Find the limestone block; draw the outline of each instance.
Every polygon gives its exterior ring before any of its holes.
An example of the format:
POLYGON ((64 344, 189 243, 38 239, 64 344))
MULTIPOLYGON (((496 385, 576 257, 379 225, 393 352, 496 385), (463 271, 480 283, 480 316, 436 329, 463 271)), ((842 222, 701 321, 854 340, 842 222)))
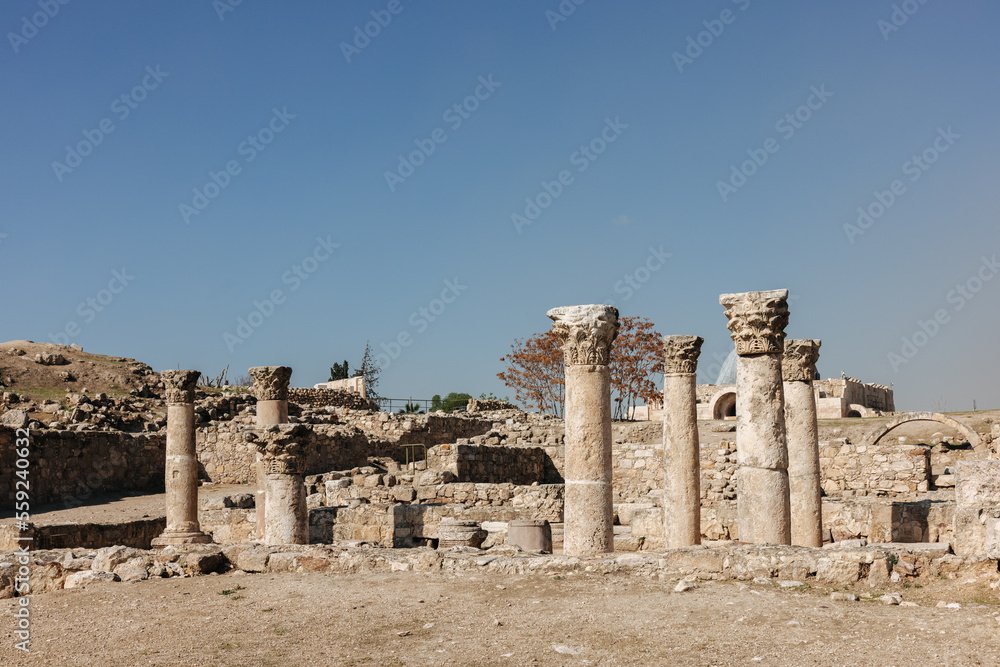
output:
POLYGON ((959 506, 972 507, 1000 507, 1000 460, 985 460, 983 461, 958 461, 955 466, 955 478, 956 500, 959 506))

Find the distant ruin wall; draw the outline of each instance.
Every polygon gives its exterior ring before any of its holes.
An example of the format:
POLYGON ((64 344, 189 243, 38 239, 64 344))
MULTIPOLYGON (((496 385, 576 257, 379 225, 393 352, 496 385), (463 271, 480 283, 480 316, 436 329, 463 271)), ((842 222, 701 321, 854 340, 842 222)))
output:
MULTIPOLYGON (((31 430, 28 476, 30 501, 32 505, 63 500, 70 506, 78 505, 95 493, 129 490, 162 490, 164 485, 165 435, 161 433, 149 434, 132 434, 113 431, 101 431, 31 430)), ((0 426, 0 500, 13 510, 17 489, 15 483, 20 480, 16 475, 15 429, 0 426)))
MULTIPOLYGON (((252 482, 255 478, 254 467, 256 454, 243 439, 242 431, 247 425, 231 422, 212 422, 196 430, 196 442, 200 476, 213 482, 235 484, 252 482)), ((383 445, 369 443, 368 439, 357 429, 340 425, 311 425, 314 435, 305 447, 307 454, 306 474, 317 474, 367 465, 367 457, 390 455, 390 449, 383 445)), ((161 453, 161 471, 163 466, 161 453)))
POLYGON ((288 388, 288 400, 292 403, 317 407, 340 407, 363 410, 369 409, 370 405, 366 398, 357 392, 342 389, 288 388))

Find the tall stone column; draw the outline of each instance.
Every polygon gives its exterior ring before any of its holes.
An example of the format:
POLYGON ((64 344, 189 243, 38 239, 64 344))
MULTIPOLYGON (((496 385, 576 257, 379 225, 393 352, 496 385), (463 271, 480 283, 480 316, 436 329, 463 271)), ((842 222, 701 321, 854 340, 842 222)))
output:
POLYGON ((720 295, 737 353, 737 444, 738 478, 737 509, 740 540, 749 543, 786 545, 791 543, 788 466, 781 365, 785 335, 784 330, 788 323, 787 290, 770 291, 720 295))
POLYGON ((246 429, 244 438, 253 445, 261 457, 267 502, 264 513, 263 543, 270 545, 297 544, 309 544, 308 513, 304 478, 305 454, 303 443, 309 434, 309 428, 300 424, 284 424, 246 429))
POLYGON ((168 370, 160 374, 166 386, 167 420, 165 479, 166 501, 166 529, 160 536, 152 540, 152 547, 161 547, 172 545, 212 542, 212 537, 201 532, 198 517, 198 464, 197 460, 194 412, 195 388, 200 372, 192 370, 168 370))
POLYGON ((665 483, 664 488, 664 513, 666 546, 670 549, 701 544, 699 435, 697 429, 696 380, 697 362, 704 339, 697 336, 676 335, 663 337, 665 357, 664 374, 664 414, 663 418, 665 483))
POLYGON ((554 331, 562 339, 565 364, 565 504, 564 553, 568 555, 600 554, 614 551, 611 448, 612 442, 609 362, 612 344, 618 332, 618 309, 604 305, 583 305, 557 308, 548 311, 546 315, 554 321, 554 331))
POLYGON ((785 418, 787 434, 791 521, 791 540, 794 545, 822 548, 822 510, 817 417, 817 408, 813 384, 821 341, 810 339, 785 340, 782 368, 785 399, 785 418))
MULTIPOLYGON (((283 424, 288 422, 288 388, 292 369, 283 366, 250 367, 249 372, 253 380, 253 388, 256 399, 256 423, 260 425, 283 424)), ((257 485, 255 500, 255 508, 258 539, 263 539, 265 522, 266 494, 264 479, 264 470, 259 452, 256 457, 255 466, 257 485)))

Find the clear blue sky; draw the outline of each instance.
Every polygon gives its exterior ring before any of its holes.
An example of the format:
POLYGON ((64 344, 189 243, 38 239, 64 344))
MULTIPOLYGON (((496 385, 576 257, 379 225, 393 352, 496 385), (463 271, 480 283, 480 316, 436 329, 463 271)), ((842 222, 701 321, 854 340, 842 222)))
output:
POLYGON ((290 364, 296 387, 324 381, 333 361, 358 362, 367 339, 378 351, 401 335, 408 343, 383 371, 382 395, 423 398, 452 391, 511 393, 494 377, 512 340, 548 328, 547 308, 615 300, 623 315, 648 316, 662 333, 705 336, 702 368, 714 372, 731 347, 719 293, 788 287, 792 293, 789 336, 823 338, 820 372, 895 384, 899 408, 922 409, 943 397, 949 410, 1000 407, 996 265, 998 209, 1000 6, 984 0, 912 0, 893 17, 893 2, 768 3, 752 0, 687 3, 586 1, 559 21, 559 2, 272 2, 248 0, 223 13, 220 2, 70 2, 42 16, 46 2, 18 0, 0 5, 2 106, 1 339, 70 340, 93 352, 136 357, 160 370, 177 366, 236 374, 253 365, 290 364), (241 334, 237 325, 279 289, 283 301, 241 334), (860 233, 848 234, 861 206, 879 213, 877 193, 890 205, 860 233), (419 145, 435 147, 413 170, 399 162, 419 145), (762 165, 747 164, 745 183, 730 171, 755 155, 762 165), (511 214, 535 216, 517 230, 511 214), (927 151, 934 164, 907 162, 927 151), (537 217, 525 198, 547 205, 537 217))

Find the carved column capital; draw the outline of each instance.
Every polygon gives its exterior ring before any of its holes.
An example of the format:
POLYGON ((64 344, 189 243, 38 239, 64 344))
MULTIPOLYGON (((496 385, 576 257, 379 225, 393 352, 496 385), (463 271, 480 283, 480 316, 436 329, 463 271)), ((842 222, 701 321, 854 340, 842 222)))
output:
POLYGON ((816 369, 821 341, 817 339, 787 339, 784 345, 784 355, 782 361, 782 374, 784 382, 802 381, 811 382, 815 379, 816 369))
POLYGON ((292 371, 290 367, 279 366, 251 367, 249 373, 253 379, 253 392, 258 401, 273 400, 288 400, 288 388, 292 371))
POLYGON ((581 305, 555 308, 548 311, 547 316, 554 321, 553 331, 563 340, 562 349, 564 353, 566 365, 583 365, 590 364, 605 365, 609 363, 612 344, 617 335, 619 326, 619 314, 617 308, 605 305, 581 305))
POLYGON ((244 440, 252 445, 261 456, 266 474, 304 474, 306 461, 306 457, 303 444, 311 434, 311 429, 301 424, 280 424, 263 427, 246 427, 243 432, 244 440))
POLYGON ((160 373, 166 388, 166 402, 174 404, 195 403, 195 389, 197 381, 201 374, 198 370, 167 370, 160 373))
POLYGON ((720 304, 726 307, 725 314, 728 319, 728 327, 736 347, 737 354, 741 356, 772 353, 782 353, 784 349, 785 329, 788 323, 787 290, 771 290, 773 291, 753 292, 720 295, 720 304))
POLYGON ((663 336, 665 359, 664 374, 689 374, 696 373, 697 363, 704 340, 703 337, 688 335, 663 336))

